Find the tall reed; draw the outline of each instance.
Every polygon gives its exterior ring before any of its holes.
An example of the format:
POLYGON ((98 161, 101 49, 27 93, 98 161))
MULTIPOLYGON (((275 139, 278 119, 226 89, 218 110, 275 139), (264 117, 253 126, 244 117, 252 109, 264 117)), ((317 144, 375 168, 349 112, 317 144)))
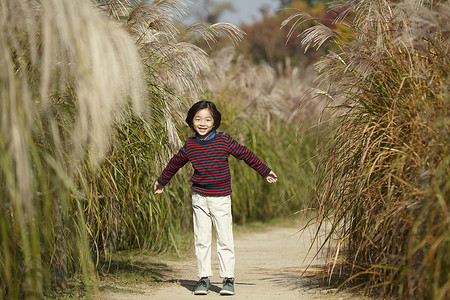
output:
POLYGON ((76 185, 75 178, 80 178, 80 163, 85 160, 92 166, 97 165, 106 151, 110 134, 109 126, 120 119, 126 112, 122 109, 130 103, 138 112, 142 107, 144 88, 139 56, 129 36, 116 25, 108 22, 86 1, 61 1, 47 0, 37 1, 7 0, 0 3, 0 59, 1 120, 0 143, 1 163, 0 174, 0 227, 1 233, 0 262, 0 297, 14 299, 22 297, 29 299, 42 299, 43 291, 53 285, 65 286, 67 275, 74 270, 82 270, 87 288, 95 278, 89 252, 83 207, 80 197, 84 192, 76 185))
MULTIPOLYGON (((334 100, 344 99, 344 103, 332 109, 337 116, 331 122, 328 138, 322 146, 322 160, 318 167, 317 196, 312 205, 317 208, 322 227, 331 219, 331 229, 324 243, 328 242, 330 262, 329 280, 340 270, 347 276, 345 281, 362 286, 369 291, 379 291, 386 297, 413 299, 448 299, 450 295, 450 266, 448 256, 450 236, 450 217, 448 208, 450 204, 449 131, 450 110, 449 95, 449 52, 450 4, 446 1, 340 1, 348 10, 335 21, 348 26, 351 35, 344 37, 319 24, 304 32, 301 37, 305 46, 319 46, 330 38, 341 50, 323 57, 316 65, 326 88, 325 92, 334 100)), ((306 14, 298 13, 288 20, 311 20, 306 14)))

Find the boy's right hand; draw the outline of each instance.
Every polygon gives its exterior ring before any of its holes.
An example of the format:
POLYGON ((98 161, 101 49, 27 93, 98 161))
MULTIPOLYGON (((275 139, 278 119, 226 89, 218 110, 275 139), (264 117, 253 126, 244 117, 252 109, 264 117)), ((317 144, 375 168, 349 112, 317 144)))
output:
POLYGON ((267 178, 265 178, 267 182, 271 183, 275 183, 277 180, 277 176, 273 171, 269 171, 271 172, 265 177, 267 178))
POLYGON ((164 189, 164 186, 160 185, 156 180, 154 187, 154 190, 155 194, 159 194, 163 193, 164 189))

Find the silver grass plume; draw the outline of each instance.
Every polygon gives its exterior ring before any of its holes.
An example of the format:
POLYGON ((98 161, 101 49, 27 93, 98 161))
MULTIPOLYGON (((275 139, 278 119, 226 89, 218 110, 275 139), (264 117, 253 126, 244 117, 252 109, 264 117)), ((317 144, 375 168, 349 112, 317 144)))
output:
POLYGON ((1 53, 0 68, 0 84, 2 92, 1 105, 1 141, 16 178, 16 190, 14 198, 31 203, 31 171, 29 145, 32 135, 42 129, 42 121, 48 124, 49 132, 56 150, 55 158, 67 171, 69 166, 79 161, 87 149, 91 163, 96 164, 103 156, 109 145, 110 128, 113 123, 120 119, 126 105, 131 102, 136 111, 141 111, 144 91, 139 57, 131 39, 122 29, 100 16, 88 1, 53 0, 30 1, 22 0, 7 0, 0 3, 0 49, 1 53), (73 123, 66 126, 67 132, 63 134, 57 122, 57 116, 65 113, 61 111, 55 111, 56 105, 53 95, 67 91, 72 86, 74 87, 72 100, 76 102, 73 123))
POLYGON ((203 90, 200 75, 200 71, 206 68, 208 56, 205 51, 191 43, 193 38, 202 38, 208 43, 216 42, 219 35, 226 35, 236 44, 243 36, 243 31, 233 24, 225 23, 210 24, 198 23, 188 26, 182 33, 178 30, 173 17, 173 10, 179 17, 184 13, 186 8, 184 3, 180 1, 155 1, 148 4, 136 7, 129 16, 128 22, 129 30, 139 45, 144 62, 154 79, 158 80, 170 87, 179 95, 187 95, 193 98, 197 97, 203 90))
POLYGON ((234 45, 238 44, 242 40, 244 33, 240 28, 233 24, 225 22, 210 24, 201 22, 203 23, 195 23, 191 25, 186 28, 186 38, 195 39, 201 38, 205 40, 209 47, 211 47, 211 43, 215 43, 218 41, 218 37, 222 35, 229 37, 234 45))
POLYGON ((312 69, 305 70, 291 66, 290 62, 286 61, 286 67, 276 69, 266 64, 253 65, 242 56, 235 57, 234 47, 227 47, 211 55, 209 68, 204 71, 205 88, 207 92, 218 97, 225 94, 239 102, 244 109, 240 117, 247 118, 251 115, 258 117, 262 120, 270 117, 281 118, 290 122, 302 122, 319 115, 326 103, 317 97, 313 99, 308 91, 313 86, 314 74, 312 69))
MULTIPOLYGON (((356 8, 359 13, 355 21, 356 29, 363 33, 358 35, 357 39, 347 45, 352 51, 344 51, 341 55, 327 56, 324 61, 317 63, 323 77, 334 78, 341 78, 343 85, 351 88, 351 82, 343 82, 350 78, 364 80, 368 77, 380 75, 383 71, 378 68, 379 63, 390 58, 390 47, 400 47, 411 54, 427 47, 424 40, 435 40, 434 33, 438 32, 448 34, 450 26, 449 13, 450 5, 448 1, 434 3, 429 1, 408 0, 390 4, 382 0, 375 3, 358 2, 356 8), (339 73, 342 68, 325 68, 327 62, 332 64, 331 59, 337 65, 345 64, 345 70, 354 74, 344 79, 339 73), (382 15, 377 21, 372 21, 382 15), (389 45, 384 41, 390 41, 389 45), (432 5, 434 9, 429 9, 432 5)), ((435 46, 444 50, 448 43, 437 43, 435 46)))
MULTIPOLYGON (((228 36, 235 44, 243 37, 243 31, 236 26, 226 23, 208 24, 198 23, 187 27, 181 33, 174 19, 174 15, 180 17, 185 14, 186 3, 179 1, 167 0, 165 1, 156 1, 135 7, 129 16, 127 23, 128 30, 136 41, 139 47, 141 56, 148 75, 148 81, 155 83, 163 88, 168 87, 177 95, 186 97, 188 99, 196 99, 204 92, 204 82, 201 75, 202 71, 208 68, 208 56, 206 52, 192 43, 193 39, 203 39, 208 43, 216 42, 220 35, 228 36)), ((171 112, 180 110, 180 100, 170 95, 166 95, 165 106, 166 127, 172 150, 179 148, 180 142, 174 125, 175 121, 171 112)))
POLYGON ((92 0, 95 5, 99 8, 104 11, 109 15, 117 19, 119 19, 124 16, 128 16, 129 7, 131 6, 131 2, 128 0, 92 0))

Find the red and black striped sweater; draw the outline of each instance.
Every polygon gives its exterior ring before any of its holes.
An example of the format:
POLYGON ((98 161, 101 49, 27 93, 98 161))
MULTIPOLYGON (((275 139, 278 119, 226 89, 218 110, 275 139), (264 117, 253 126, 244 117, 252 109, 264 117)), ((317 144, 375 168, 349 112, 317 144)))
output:
POLYGON ((225 133, 217 133, 212 139, 204 141, 193 138, 188 139, 178 153, 173 156, 159 178, 158 183, 164 186, 168 183, 180 168, 190 161, 194 169, 194 174, 191 178, 192 186, 193 191, 206 196, 225 196, 232 194, 231 183, 231 176, 228 162, 228 158, 230 154, 239 159, 243 160, 251 167, 258 172, 261 176, 266 177, 271 171, 255 154, 246 147, 240 144, 229 135, 225 133))

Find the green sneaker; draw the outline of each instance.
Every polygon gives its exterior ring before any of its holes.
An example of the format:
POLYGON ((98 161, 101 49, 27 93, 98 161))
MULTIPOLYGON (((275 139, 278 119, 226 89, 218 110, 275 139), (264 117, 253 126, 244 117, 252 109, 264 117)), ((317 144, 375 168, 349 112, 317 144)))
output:
POLYGON ((208 294, 208 290, 210 287, 210 279, 208 278, 201 278, 197 283, 194 293, 196 295, 206 295, 208 294))
POLYGON ((223 287, 221 291, 220 292, 221 295, 233 295, 235 294, 234 287, 234 278, 225 278, 223 281, 223 287))

